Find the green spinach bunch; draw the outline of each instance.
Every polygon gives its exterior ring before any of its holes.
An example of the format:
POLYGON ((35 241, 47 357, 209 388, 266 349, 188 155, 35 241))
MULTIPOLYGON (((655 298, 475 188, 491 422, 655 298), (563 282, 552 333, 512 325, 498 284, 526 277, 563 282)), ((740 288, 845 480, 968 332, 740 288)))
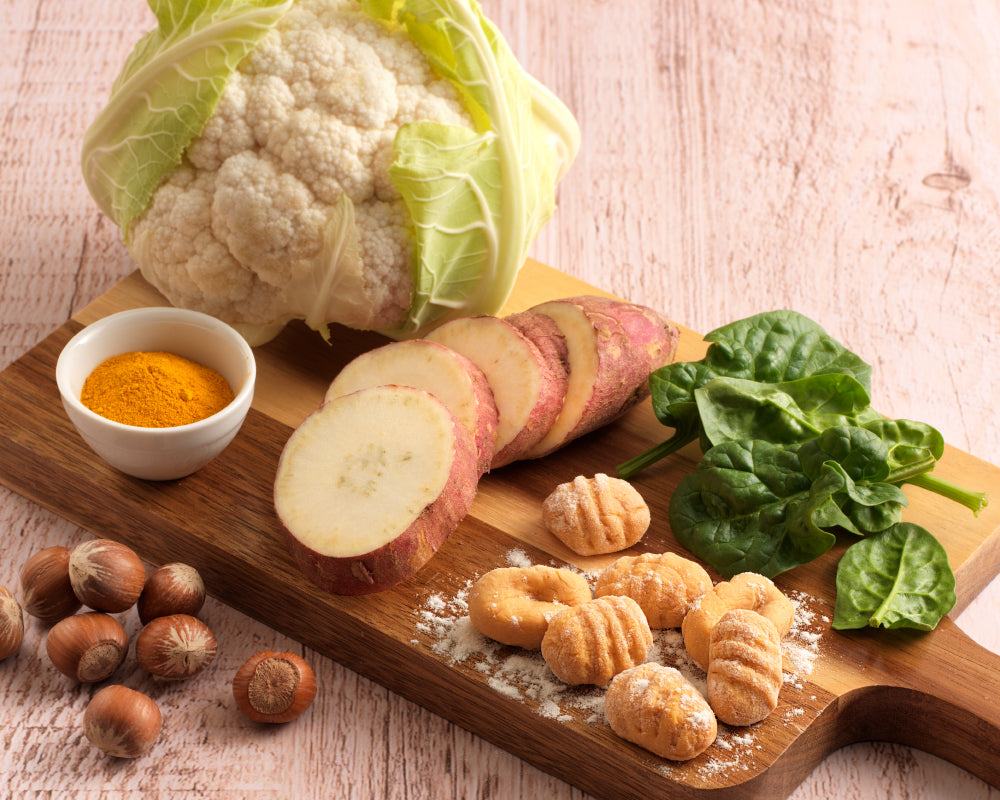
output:
MULTIPOLYGON (((701 362, 678 362, 655 371, 650 378, 654 412, 663 424, 674 428, 673 437, 617 468, 620 477, 627 478, 694 441, 699 441, 704 455, 694 472, 684 477, 670 501, 670 523, 675 536, 686 547, 727 578, 747 570, 772 577, 816 558, 831 549, 840 530, 864 537, 865 547, 899 536, 902 512, 908 501, 901 486, 912 483, 965 505, 977 515, 986 502, 985 495, 964 489, 930 474, 945 448, 940 432, 921 422, 885 419, 870 406, 871 367, 828 335, 818 324, 793 311, 762 313, 711 332, 706 338, 712 343, 701 362)), ((893 580, 905 583, 910 562, 899 559, 893 580)), ((938 546, 936 569, 943 567, 955 582, 942 547, 938 546)), ((880 625, 888 617, 871 614, 869 624, 880 625)), ((926 626, 926 615, 908 620, 917 627, 926 626)), ((849 549, 843 564, 855 563, 857 553, 849 549)), ((906 623, 906 615, 891 618, 893 628, 906 623)), ((951 605, 938 604, 939 617, 951 609, 951 605)))

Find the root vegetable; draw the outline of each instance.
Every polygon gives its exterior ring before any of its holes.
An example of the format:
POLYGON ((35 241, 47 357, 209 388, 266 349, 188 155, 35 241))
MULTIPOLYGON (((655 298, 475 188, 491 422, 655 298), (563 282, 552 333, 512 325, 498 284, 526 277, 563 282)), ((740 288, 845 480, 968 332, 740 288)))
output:
POLYGON ((541 354, 557 372, 564 374, 568 380, 569 370, 568 345, 565 336, 559 326, 551 317, 530 310, 508 315, 503 319, 518 328, 538 349, 541 354))
POLYGON ((462 354, 482 371, 490 385, 499 413, 499 423, 491 468, 502 466, 520 458, 539 442, 551 427, 561 410, 568 382, 565 366, 543 356, 538 347, 514 325, 503 319, 491 315, 451 320, 433 331, 428 338, 462 354))
POLYGON ((417 339, 391 343, 360 355, 345 366, 332 382, 325 395, 324 402, 363 389, 387 385, 407 386, 424 390, 439 399, 472 434, 479 457, 480 474, 487 471, 493 458, 498 427, 498 411, 491 386, 483 372, 471 361, 459 352, 438 342, 417 339))
MULTIPOLYGON (((584 295, 568 298, 566 302, 573 302, 588 312, 602 314, 616 320, 623 328, 628 339, 630 357, 640 361, 645 358, 645 363, 640 369, 648 374, 673 360, 680 332, 676 325, 651 308, 637 304, 597 295, 584 295)), ((644 393, 649 394, 648 383, 644 383, 644 393)))
POLYGON ((361 390, 326 402, 293 432, 280 457, 274 488, 275 508, 285 530, 290 551, 304 574, 324 590, 339 594, 363 594, 385 590, 418 572, 465 517, 475 495, 480 473, 472 437, 440 400, 423 390, 404 386, 384 386, 361 390))
POLYGON ((550 317, 559 327, 566 339, 569 370, 567 394, 559 416, 548 433, 527 455, 532 459, 547 455, 570 441, 609 423, 648 395, 648 378, 651 371, 673 358, 678 333, 677 328, 651 310, 627 303, 593 296, 583 296, 552 301, 535 306, 528 311, 550 317))

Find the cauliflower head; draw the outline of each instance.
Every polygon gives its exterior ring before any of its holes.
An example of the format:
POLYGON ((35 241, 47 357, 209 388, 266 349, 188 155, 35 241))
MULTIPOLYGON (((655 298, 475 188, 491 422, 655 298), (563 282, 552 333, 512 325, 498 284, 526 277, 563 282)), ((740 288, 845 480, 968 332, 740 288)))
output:
MULTIPOLYGON (((121 227, 127 247, 147 280, 173 304, 206 312, 239 327, 253 344, 268 340, 294 318, 325 334, 329 323, 413 335, 443 316, 495 312, 505 300, 531 241, 552 213, 554 188, 579 147, 575 122, 558 100, 522 71, 473 0, 398 2, 343 0, 209 0, 212 15, 179 22, 171 0, 150 0, 161 26, 138 45, 114 87, 110 105, 92 125, 84 145, 84 171, 94 197, 121 227), (162 70, 190 63, 198 70, 206 52, 217 48, 207 34, 236 44, 224 67, 212 73, 214 100, 195 120, 157 117, 143 94, 150 79, 140 67, 161 62, 162 70), (482 76, 493 67, 462 54, 470 42, 487 42, 502 78, 484 92, 482 76), (157 139, 146 116, 165 130, 157 139)), ((189 80, 172 102, 181 118, 182 99, 195 106, 205 86, 189 80)))

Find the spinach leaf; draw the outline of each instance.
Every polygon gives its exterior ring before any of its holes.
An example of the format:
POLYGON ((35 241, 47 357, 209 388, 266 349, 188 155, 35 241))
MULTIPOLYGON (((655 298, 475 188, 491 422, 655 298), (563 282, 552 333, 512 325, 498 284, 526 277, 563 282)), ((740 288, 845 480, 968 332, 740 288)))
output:
POLYGON ((838 565, 836 581, 837 593, 832 627, 836 629, 854 629, 866 627, 933 629, 944 615, 954 607, 956 600, 954 575, 950 567, 946 551, 934 536, 920 526, 910 523, 900 523, 880 533, 857 542, 847 549, 838 565))
POLYGON ((944 440, 940 433, 932 427, 924 423, 907 420, 878 419, 863 425, 868 429, 878 434, 890 448, 890 474, 886 479, 890 483, 915 485, 963 505, 976 516, 989 503, 986 493, 971 491, 931 474, 937 462, 944 454, 944 440))
POLYGON ((872 367, 831 337, 816 322, 794 311, 778 310, 754 315, 719 328, 705 336, 706 341, 715 343, 704 360, 716 373, 774 383, 789 381, 817 374, 846 374, 855 377, 870 393, 872 367), (746 374, 738 374, 732 367, 745 364, 746 374))
POLYGON ((714 378, 695 391, 695 398, 705 439, 713 445, 724 441, 757 438, 781 444, 808 441, 832 426, 866 423, 880 417, 871 409, 868 392, 856 378, 843 374, 820 374, 786 382, 770 383, 734 378, 714 378))
POLYGON ((838 426, 827 429, 815 439, 803 445, 799 452, 805 474, 815 477, 828 462, 836 462, 846 471, 852 482, 838 499, 841 510, 852 522, 857 533, 879 532, 901 520, 902 508, 908 503, 901 490, 888 480, 891 473, 891 450, 879 435, 866 428, 850 426, 838 426))
MULTIPOLYGON (((871 383, 871 366, 829 336, 821 326, 803 315, 789 310, 777 310, 751 316, 714 330, 704 337, 710 344, 704 358, 694 362, 675 362, 653 372, 649 379, 653 410, 661 424, 674 429, 673 435, 662 443, 618 466, 617 475, 628 478, 701 437, 702 430, 694 392, 713 379, 720 377, 738 378, 766 383, 780 383, 822 374, 843 374, 853 376, 868 394, 871 383)), ((707 450, 711 443, 702 438, 702 448, 707 450)))
POLYGON ((834 545, 838 528, 863 536, 872 518, 880 530, 897 521, 907 498, 898 487, 863 477, 885 474, 887 449, 876 434, 855 427, 828 431, 816 441, 803 444, 781 445, 758 439, 724 442, 709 449, 695 471, 684 477, 670 500, 669 522, 678 541, 727 578, 747 570, 771 577, 819 557, 834 545))

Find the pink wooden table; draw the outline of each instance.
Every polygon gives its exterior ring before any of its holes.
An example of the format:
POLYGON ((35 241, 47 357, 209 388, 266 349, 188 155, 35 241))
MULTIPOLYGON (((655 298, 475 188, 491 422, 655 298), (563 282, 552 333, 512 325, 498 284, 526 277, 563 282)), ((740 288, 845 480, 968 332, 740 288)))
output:
MULTIPOLYGON (((1000 322, 1000 8, 990 0, 778 0, 769 3, 719 2, 487 0, 484 5, 528 68, 566 100, 581 121, 584 148, 560 192, 560 211, 532 250, 536 258, 617 294, 654 306, 700 332, 764 309, 790 306, 810 316, 875 365, 874 402, 884 413, 929 421, 955 446, 1000 464, 1000 432, 995 413, 1000 322)), ((363 798, 581 798, 581 792, 307 649, 322 688, 312 711, 293 725, 263 732, 240 717, 229 693, 229 678, 248 653, 265 648, 304 650, 294 642, 210 599, 203 615, 225 645, 213 670, 191 682, 184 693, 161 692, 165 729, 154 753, 131 763, 105 759, 85 742, 78 722, 88 696, 48 666, 40 627, 31 625, 22 653, 0 664, 0 797, 230 797, 363 798)), ((101 106, 122 60, 153 19, 141 0, 103 4, 52 0, 5 0, 0 6, 0 126, 0 368, 7 365, 134 268, 113 225, 101 216, 83 186, 78 165, 81 134, 101 106)), ((833 797, 997 798, 1000 792, 948 763, 906 747, 875 743, 846 747, 821 764, 792 795, 798 800, 833 797)), ((7 490, 0 489, 0 584, 16 588, 18 567, 32 552, 52 544, 72 545, 89 535, 7 490)), ((996 581, 956 620, 976 641, 1000 653, 1000 582, 996 581)), ((116 678, 157 692, 135 668, 116 678)))

